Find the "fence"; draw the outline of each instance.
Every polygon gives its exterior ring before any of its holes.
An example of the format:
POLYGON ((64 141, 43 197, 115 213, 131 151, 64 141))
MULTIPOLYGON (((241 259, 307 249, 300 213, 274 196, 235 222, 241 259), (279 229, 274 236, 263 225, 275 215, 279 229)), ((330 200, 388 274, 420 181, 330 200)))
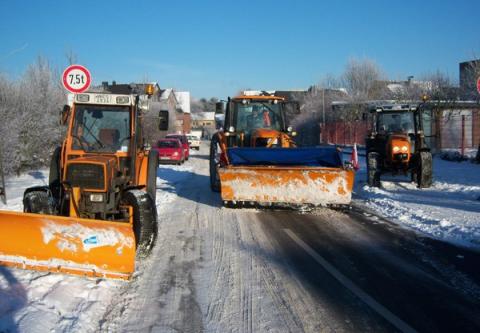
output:
POLYGON ((436 133, 435 138, 436 138, 435 147, 438 150, 456 150, 463 156, 470 155, 479 147, 480 141, 480 110, 460 110, 458 111, 443 111, 436 113, 437 116, 434 123, 433 132, 436 133))
MULTIPOLYGON (((461 110, 432 110, 426 113, 423 118, 425 135, 427 143, 434 153, 451 150, 457 151, 463 156, 470 156, 475 155, 480 144, 480 109, 465 109, 461 110)), ((338 120, 329 122, 322 126, 321 135, 321 139, 322 143, 342 145, 363 144, 370 129, 370 123, 366 121, 350 121, 338 120)))
POLYGON ((364 121, 356 121, 352 122, 342 121, 336 121, 327 123, 323 126, 322 141, 323 143, 343 145, 364 144, 366 136, 370 128, 368 122, 364 121))

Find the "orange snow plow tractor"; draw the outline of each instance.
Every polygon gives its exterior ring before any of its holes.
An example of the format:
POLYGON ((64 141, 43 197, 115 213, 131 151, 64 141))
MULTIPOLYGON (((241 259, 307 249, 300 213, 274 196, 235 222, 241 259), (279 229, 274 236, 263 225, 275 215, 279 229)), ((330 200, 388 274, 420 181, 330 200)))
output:
MULTIPOLYGON (((155 242, 157 231, 157 220, 155 200, 158 156, 156 151, 147 149, 143 139, 142 128, 143 113, 149 106, 148 95, 118 95, 106 93, 82 93, 73 95, 73 104, 64 106, 61 122, 68 125, 67 134, 62 145, 54 151, 50 167, 49 186, 28 188, 23 195, 24 213, 0 211, 0 264, 22 268, 106 278, 129 279, 135 270, 135 258, 147 256, 155 242)), ((168 123, 164 118, 169 116, 161 111, 159 128, 164 130, 168 123)))
POLYGON ((265 206, 277 205, 294 207, 308 205, 342 205, 350 203, 354 179, 354 170, 342 162, 340 152, 334 147, 297 147, 293 139, 296 133, 287 124, 285 107, 287 103, 283 98, 265 93, 252 95, 242 95, 228 100, 226 108, 220 103, 217 108, 219 113, 225 113, 224 129, 214 135, 211 142, 210 157, 210 182, 213 191, 220 191, 223 202, 227 205, 249 204, 253 203, 265 206))

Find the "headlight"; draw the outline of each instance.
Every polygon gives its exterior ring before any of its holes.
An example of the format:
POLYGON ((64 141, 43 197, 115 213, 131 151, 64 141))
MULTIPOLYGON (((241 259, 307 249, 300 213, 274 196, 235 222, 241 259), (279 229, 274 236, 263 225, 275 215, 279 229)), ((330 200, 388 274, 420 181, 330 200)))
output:
POLYGON ((407 152, 408 151, 408 147, 406 146, 402 146, 401 150, 403 151, 401 152, 407 152))
POLYGON ((178 156, 178 152, 175 152, 171 155, 175 156, 178 156))
POLYGON ((400 147, 396 146, 393 147, 393 152, 396 153, 400 151, 400 147))
POLYGON ((93 202, 103 202, 103 194, 90 194, 90 201, 93 202))

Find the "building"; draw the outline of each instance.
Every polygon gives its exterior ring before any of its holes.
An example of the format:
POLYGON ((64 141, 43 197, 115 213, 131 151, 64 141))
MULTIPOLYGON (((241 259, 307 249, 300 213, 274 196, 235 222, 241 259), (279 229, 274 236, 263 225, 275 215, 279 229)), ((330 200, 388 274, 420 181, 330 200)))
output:
POLYGON ((191 114, 192 120, 192 125, 191 123, 192 130, 202 130, 202 137, 205 138, 210 139, 213 134, 215 133, 216 129, 215 112, 199 112, 191 114))
POLYGON ((192 128, 191 114, 190 99, 190 92, 183 91, 179 92, 175 91, 174 92, 177 102, 177 108, 179 108, 182 110, 183 118, 183 125, 182 129, 183 133, 190 133, 192 128))

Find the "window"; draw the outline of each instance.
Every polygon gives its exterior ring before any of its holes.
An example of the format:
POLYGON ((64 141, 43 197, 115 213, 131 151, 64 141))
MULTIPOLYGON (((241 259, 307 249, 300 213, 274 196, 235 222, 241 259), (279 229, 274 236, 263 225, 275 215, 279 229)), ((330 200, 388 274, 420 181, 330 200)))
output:
POLYGON ((128 151, 130 135, 130 111, 128 107, 88 105, 76 105, 75 112, 74 124, 72 132, 73 140, 72 149, 80 149, 90 152, 107 152, 128 151))

